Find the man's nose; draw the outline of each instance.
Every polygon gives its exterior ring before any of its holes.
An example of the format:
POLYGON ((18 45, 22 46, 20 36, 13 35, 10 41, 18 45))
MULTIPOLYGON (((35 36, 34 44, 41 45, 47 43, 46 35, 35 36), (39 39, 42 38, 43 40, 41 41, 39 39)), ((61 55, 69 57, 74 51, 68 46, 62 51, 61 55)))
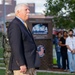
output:
POLYGON ((27 10, 28 13, 30 13, 30 10, 27 10))

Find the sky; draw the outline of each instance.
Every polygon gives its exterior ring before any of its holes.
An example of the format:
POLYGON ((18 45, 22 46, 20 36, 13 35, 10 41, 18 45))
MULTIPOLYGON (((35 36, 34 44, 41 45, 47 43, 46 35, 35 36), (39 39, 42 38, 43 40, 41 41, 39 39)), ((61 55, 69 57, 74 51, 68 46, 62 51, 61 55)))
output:
POLYGON ((46 2, 46 0, 16 0, 17 4, 21 3, 25 3, 23 2, 28 3, 35 3, 35 12, 39 13, 43 13, 44 9, 45 11, 45 6, 44 5, 46 2))

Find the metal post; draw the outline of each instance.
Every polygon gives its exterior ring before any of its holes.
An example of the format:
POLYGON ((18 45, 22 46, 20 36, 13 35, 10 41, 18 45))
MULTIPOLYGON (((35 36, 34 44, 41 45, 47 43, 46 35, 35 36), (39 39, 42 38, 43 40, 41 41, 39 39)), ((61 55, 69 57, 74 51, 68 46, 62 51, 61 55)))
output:
POLYGON ((6 9, 5 0, 3 0, 3 18, 4 30, 4 34, 6 34, 6 23, 5 25, 6 19, 6 9))

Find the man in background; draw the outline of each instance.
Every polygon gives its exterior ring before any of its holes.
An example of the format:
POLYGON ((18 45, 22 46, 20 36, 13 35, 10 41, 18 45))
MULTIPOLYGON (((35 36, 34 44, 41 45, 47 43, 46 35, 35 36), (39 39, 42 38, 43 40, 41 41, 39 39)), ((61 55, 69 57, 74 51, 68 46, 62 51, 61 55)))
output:
POLYGON ((75 72, 75 37, 73 35, 73 30, 69 30, 69 34, 68 32, 69 35, 67 39, 66 38, 66 43, 68 50, 67 49, 69 63, 69 69, 71 73, 74 72, 75 72))
POLYGON ((60 38, 59 45, 61 46, 60 50, 61 50, 62 62, 62 68, 64 71, 68 71, 66 70, 69 69, 68 60, 67 52, 66 41, 67 36, 68 36, 66 31, 63 32, 63 37, 60 38))

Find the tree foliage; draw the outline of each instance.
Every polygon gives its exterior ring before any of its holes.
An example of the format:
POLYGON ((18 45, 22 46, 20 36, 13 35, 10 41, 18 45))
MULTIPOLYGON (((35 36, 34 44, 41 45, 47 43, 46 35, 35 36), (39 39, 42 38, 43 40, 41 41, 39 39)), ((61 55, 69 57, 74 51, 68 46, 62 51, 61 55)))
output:
POLYGON ((54 22, 54 25, 55 23, 56 27, 61 28, 66 28, 66 29, 70 28, 74 28, 75 26, 75 0, 46 0, 47 3, 45 5, 46 8, 45 15, 54 16, 54 20, 53 18, 54 22))

